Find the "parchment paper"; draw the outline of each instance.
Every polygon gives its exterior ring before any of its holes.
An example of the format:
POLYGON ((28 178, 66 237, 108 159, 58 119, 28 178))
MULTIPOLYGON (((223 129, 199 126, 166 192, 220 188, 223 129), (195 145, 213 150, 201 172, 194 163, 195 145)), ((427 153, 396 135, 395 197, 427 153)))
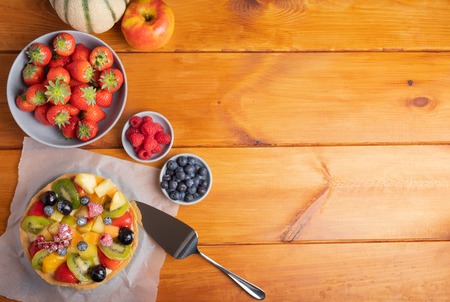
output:
POLYGON ((165 253, 145 232, 141 227, 139 231, 139 245, 131 262, 114 278, 103 285, 91 290, 83 291, 50 285, 38 276, 25 256, 19 238, 19 223, 25 209, 31 197, 45 185, 64 173, 89 172, 109 178, 115 183, 130 200, 137 200, 147 203, 175 216, 179 207, 165 198, 158 186, 159 169, 79 149, 53 148, 42 144, 30 138, 25 137, 18 171, 19 179, 11 206, 11 211, 6 231, 0 238, 0 294, 13 299, 30 302, 37 301, 150 301, 156 301, 160 270, 165 258, 165 253))

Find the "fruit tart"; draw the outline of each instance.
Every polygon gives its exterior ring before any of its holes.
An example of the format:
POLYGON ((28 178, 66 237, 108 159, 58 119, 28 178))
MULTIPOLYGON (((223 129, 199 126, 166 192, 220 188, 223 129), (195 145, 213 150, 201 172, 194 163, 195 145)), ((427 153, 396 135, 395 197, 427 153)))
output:
POLYGON ((21 220, 20 238, 26 255, 37 273, 47 282, 53 285, 70 287, 83 290, 96 287, 111 279, 129 263, 138 245, 138 229, 137 224, 141 218, 139 210, 134 202, 130 203, 117 186, 108 178, 104 178, 90 173, 64 174, 47 185, 32 198, 21 220))

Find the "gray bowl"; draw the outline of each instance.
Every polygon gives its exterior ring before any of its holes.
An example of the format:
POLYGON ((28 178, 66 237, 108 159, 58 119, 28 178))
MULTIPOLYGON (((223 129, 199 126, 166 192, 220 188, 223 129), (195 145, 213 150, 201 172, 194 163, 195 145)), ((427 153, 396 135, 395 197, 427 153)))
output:
POLYGON ((46 34, 29 43, 19 54, 13 63, 7 81, 7 99, 10 110, 16 122, 23 131, 29 136, 40 142, 49 146, 64 148, 81 147, 89 144, 99 139, 109 132, 118 121, 124 109, 126 103, 128 87, 125 70, 123 65, 116 53, 104 42, 95 36, 81 32, 68 30, 57 31, 46 34), (15 104, 15 100, 18 95, 25 91, 27 87, 23 82, 21 74, 23 68, 28 62, 28 58, 25 53, 31 44, 37 42, 51 45, 51 41, 59 32, 67 32, 73 35, 77 43, 82 43, 91 49, 101 45, 108 47, 113 52, 114 58, 114 62, 113 67, 121 70, 124 76, 124 82, 121 88, 117 91, 113 93, 113 104, 108 108, 103 108, 107 115, 105 119, 98 124, 99 129, 96 137, 91 140, 84 142, 77 139, 67 139, 62 136, 56 127, 45 126, 34 118, 33 112, 26 112, 19 109, 15 104))

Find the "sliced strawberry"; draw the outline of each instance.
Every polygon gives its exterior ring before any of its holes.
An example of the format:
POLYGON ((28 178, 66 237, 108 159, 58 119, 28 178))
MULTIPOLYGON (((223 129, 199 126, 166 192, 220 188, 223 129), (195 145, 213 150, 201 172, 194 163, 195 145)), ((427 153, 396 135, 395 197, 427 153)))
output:
POLYGON ((70 117, 71 117, 68 109, 63 105, 56 105, 50 107, 47 112, 47 118, 50 123, 59 127, 59 128, 64 127, 64 126, 69 124, 70 117))
POLYGON ((36 106, 33 104, 29 103, 26 99, 26 94, 24 93, 18 96, 17 96, 15 101, 17 106, 20 110, 30 112, 34 110, 35 110, 36 106))
POLYGON ((72 55, 75 50, 76 42, 74 37, 69 33, 63 32, 64 33, 60 33, 54 38, 52 43, 55 53, 61 56, 68 56, 72 55))
POLYGON ((83 84, 77 86, 73 89, 70 100, 70 103, 74 106, 81 110, 86 110, 90 107, 94 106, 96 103, 96 91, 94 87, 88 85, 83 83, 83 84))
POLYGON ((68 283, 76 283, 80 282, 78 280, 69 268, 66 261, 57 268, 54 274, 54 278, 58 281, 68 283))
POLYGON ((53 81, 49 81, 47 86, 46 84, 45 88, 47 89, 45 93, 46 96, 48 101, 56 105, 66 104, 70 99, 71 94, 71 90, 70 86, 66 83, 62 81, 58 81, 54 82, 53 81))
POLYGON ((87 141, 92 139, 96 136, 98 131, 98 127, 97 123, 94 122, 86 119, 82 119, 77 125, 76 130, 77 138, 81 140, 82 141, 87 141))
POLYGON ((46 104, 39 106, 38 105, 34 111, 34 115, 37 120, 46 126, 52 126, 54 125, 50 123, 47 118, 47 112, 51 105, 47 103, 46 104))
POLYGON ((106 69, 111 67, 113 64, 114 60, 112 51, 107 47, 105 46, 99 46, 94 48, 90 54, 89 59, 89 61, 93 67, 97 70, 102 71, 106 69))
POLYGON ((70 75, 66 68, 62 67, 63 66, 60 66, 56 67, 50 68, 48 72, 46 77, 48 81, 54 81, 52 82, 62 81, 69 85, 70 81, 70 75))
POLYGON ((26 54, 30 60, 31 63, 38 66, 44 66, 48 65, 52 57, 52 52, 49 46, 46 45, 41 43, 33 43, 26 52, 26 54))
POLYGON ((76 60, 78 61, 73 61, 69 64, 67 65, 67 69, 72 77, 76 80, 83 83, 88 83, 92 80, 94 72, 94 70, 88 61, 82 60, 76 60))
POLYGON ((96 92, 96 104, 99 106, 106 108, 110 107, 112 103, 113 99, 113 94, 110 92, 104 89, 101 89, 96 92))
POLYGON ((71 139, 76 137, 76 128, 79 121, 79 118, 75 115, 71 115, 73 116, 70 116, 68 123, 64 125, 61 127, 61 131, 64 137, 71 139))
POLYGON ((102 252, 100 248, 97 248, 98 252, 99 262, 104 266, 109 269, 114 270, 118 268, 120 266, 121 262, 120 260, 113 260, 109 258, 102 252))
POLYGON ((89 58, 91 51, 85 44, 81 43, 80 43, 75 46, 75 49, 71 56, 71 59, 72 61, 81 60, 89 61, 89 58))
POLYGON ((45 76, 44 67, 40 66, 37 66, 33 64, 30 63, 26 65, 22 71, 22 77, 24 82, 27 86, 31 86, 35 84, 38 84, 42 82, 45 76))
POLYGON ((39 201, 38 201, 33 204, 28 212, 28 215, 31 216, 40 216, 47 217, 47 216, 44 212, 44 208, 45 206, 43 202, 39 201))
POLYGON ((47 102, 47 98, 45 94, 46 90, 45 86, 41 84, 35 84, 31 86, 26 90, 26 100, 30 103, 36 105, 34 106, 38 106, 42 105, 47 102))
POLYGON ((127 227, 130 228, 133 222, 133 218, 130 212, 128 211, 121 216, 117 218, 113 218, 111 224, 115 226, 117 226, 121 228, 123 227, 127 227))
POLYGON ((114 68, 110 68, 101 72, 100 76, 99 81, 100 84, 102 89, 106 89, 111 92, 114 92, 118 90, 122 86, 124 79, 124 77, 122 73, 119 69, 114 68))
POLYGON ((28 249, 30 255, 32 259, 36 253, 42 249, 43 249, 42 245, 39 245, 37 240, 33 240, 35 241, 32 241, 28 249))
POLYGON ((93 105, 95 106, 89 106, 86 110, 82 111, 82 117, 85 119, 87 119, 95 122, 98 123, 104 119, 106 118, 106 114, 102 109, 102 108, 97 105, 93 105))

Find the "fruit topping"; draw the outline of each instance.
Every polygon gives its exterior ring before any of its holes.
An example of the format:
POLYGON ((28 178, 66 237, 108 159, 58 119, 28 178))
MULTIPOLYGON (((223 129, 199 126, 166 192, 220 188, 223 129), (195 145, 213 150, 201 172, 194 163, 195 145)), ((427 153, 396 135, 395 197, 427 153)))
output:
POLYGON ((87 221, 87 218, 83 216, 79 217, 77 219, 77 224, 78 226, 82 226, 86 225, 87 221))
POLYGON ((24 220, 22 224, 22 228, 28 232, 34 234, 38 234, 47 226, 51 225, 53 222, 49 219, 46 218, 42 216, 27 216, 24 220))
POLYGON ((103 221, 105 225, 111 225, 112 223, 112 218, 110 217, 105 217, 103 221))
POLYGON ((44 213, 44 209, 45 205, 41 202, 36 202, 30 209, 28 213, 28 215, 33 216, 41 216, 45 217, 47 215, 44 213))
POLYGON ((42 262, 43 258, 50 254, 50 251, 42 249, 35 253, 35 254, 32 259, 32 266, 36 269, 41 270, 42 268, 42 262))
POLYGON ((44 213, 48 216, 49 216, 53 215, 54 211, 54 210, 53 206, 47 205, 49 206, 45 206, 44 209, 44 213))
POLYGON ((102 282, 106 277, 106 269, 103 265, 99 264, 99 265, 93 267, 90 272, 91 279, 96 282, 102 282))
POLYGON ((86 205, 90 202, 90 198, 88 196, 84 196, 80 198, 80 202, 82 205, 86 205))
POLYGON ((130 228, 124 227, 119 230, 119 233, 118 238, 121 243, 125 245, 129 245, 133 242, 134 238, 134 233, 130 228))
POLYGON ((54 191, 46 191, 46 192, 42 194, 40 198, 43 203, 47 206, 52 206, 56 204, 58 196, 54 191))
POLYGON ((102 214, 103 210, 103 206, 100 204, 93 202, 91 202, 87 204, 88 210, 88 217, 91 218, 95 217, 101 214, 102 214))
POLYGON ((69 269, 80 282, 86 282, 90 281, 89 271, 90 263, 86 260, 81 257, 80 254, 76 253, 70 253, 67 258, 67 264, 69 269))
POLYGON ((112 245, 113 241, 112 236, 106 233, 104 234, 102 234, 99 239, 99 243, 103 246, 108 247, 112 245))
POLYGON ((80 251, 85 251, 87 249, 88 245, 85 241, 79 241, 77 245, 77 249, 80 251))
POLYGON ((105 255, 107 257, 110 259, 115 260, 124 260, 130 255, 131 251, 131 246, 122 244, 119 242, 113 241, 111 245, 109 246, 104 246, 100 245, 98 246, 105 255))
POLYGON ((117 218, 112 219, 112 220, 111 224, 115 226, 121 227, 126 227, 130 228, 133 222, 133 219, 131 213, 128 211, 121 216, 117 218))
POLYGON ((56 269, 55 274, 55 279, 58 281, 68 283, 78 283, 79 281, 71 271, 68 266, 66 262, 65 262, 62 264, 56 269))
POLYGON ((59 200, 65 199, 71 203, 72 209, 77 209, 81 206, 79 195, 77 190, 74 184, 70 179, 65 178, 57 180, 54 184, 53 183, 52 189, 57 195, 59 200))
POLYGON ((73 209, 72 207, 72 203, 65 199, 61 199, 63 200, 58 201, 56 207, 57 205, 57 209, 61 214, 65 215, 69 215, 73 209))

